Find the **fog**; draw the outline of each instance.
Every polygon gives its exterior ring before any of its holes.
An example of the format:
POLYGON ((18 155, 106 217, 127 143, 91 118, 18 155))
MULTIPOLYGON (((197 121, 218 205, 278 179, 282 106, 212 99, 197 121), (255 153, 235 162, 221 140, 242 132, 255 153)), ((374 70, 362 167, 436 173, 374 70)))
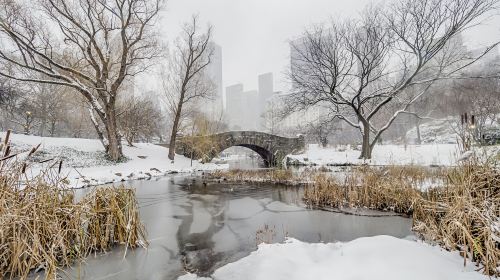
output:
MULTIPOLYGON (((305 27, 327 21, 330 17, 339 18, 355 17, 368 4, 374 2, 366 0, 347 1, 335 0, 191 0, 169 0, 166 5, 166 9, 160 21, 162 26, 161 34, 163 39, 171 40, 177 36, 181 24, 189 19, 192 14, 198 14, 204 24, 211 23, 214 27, 214 41, 222 46, 223 56, 223 83, 224 87, 243 82, 246 90, 257 89, 257 76, 262 73, 273 72, 275 76, 275 90, 286 90, 287 86, 284 73, 289 65, 289 46, 288 41, 299 36, 303 32, 305 27)), ((500 19, 496 17, 485 22, 480 26, 469 30, 464 37, 470 47, 474 48, 484 46, 500 38, 500 19)))

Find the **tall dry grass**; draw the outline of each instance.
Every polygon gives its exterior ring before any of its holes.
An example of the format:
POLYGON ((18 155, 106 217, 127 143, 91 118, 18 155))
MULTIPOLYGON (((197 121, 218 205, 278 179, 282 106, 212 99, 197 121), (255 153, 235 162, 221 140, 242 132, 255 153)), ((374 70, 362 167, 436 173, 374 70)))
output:
POLYGON ((426 240, 439 244, 449 250, 459 250, 464 257, 464 262, 468 259, 476 262, 487 275, 500 276, 500 172, 496 167, 486 163, 479 164, 473 161, 458 167, 444 170, 428 170, 418 167, 396 167, 380 169, 367 167, 355 170, 350 174, 344 182, 339 182, 333 178, 323 174, 317 175, 311 184, 305 190, 304 201, 314 207, 355 207, 394 212, 412 216, 414 223, 414 231, 426 240), (426 188, 420 187, 426 184, 426 188))
POLYGON ((245 170, 235 169, 233 170, 219 170, 205 174, 205 178, 212 180, 220 180, 234 182, 270 183, 275 184, 298 185, 302 185, 310 181, 312 172, 303 172, 298 174, 286 169, 273 169, 251 170, 245 170))
POLYGON ((70 265, 76 260, 84 258, 93 252, 105 251, 118 244, 133 248, 139 246, 146 246, 145 231, 139 219, 137 201, 133 190, 124 188, 103 188, 95 190, 77 202, 73 191, 66 188, 65 179, 59 176, 61 163, 57 162, 36 176, 27 176, 29 169, 28 158, 36 152, 36 147, 26 155, 10 155, 8 133, 6 138, 0 146, 0 278, 26 278, 33 270, 44 270, 46 279, 54 279, 62 267, 70 265), (26 160, 19 160, 22 156, 26 160))
POLYGON ((336 208, 351 207, 359 207, 385 211, 394 211, 401 214, 412 215, 415 202, 421 193, 420 189, 423 184, 437 184, 441 183, 444 176, 441 171, 427 169, 420 167, 408 166, 410 167, 397 167, 381 168, 363 167, 354 169, 348 174, 343 182, 339 182, 339 180, 323 173, 316 174, 311 182, 305 190, 304 199, 308 205, 322 207, 327 206, 336 208))
POLYGON ((431 189, 416 201, 414 216, 414 231, 427 240, 433 241, 450 250, 459 250, 464 257, 464 263, 469 259, 481 265, 483 273, 494 276, 500 276, 500 172, 495 168, 486 164, 468 163, 458 168, 450 170, 445 187, 431 189))

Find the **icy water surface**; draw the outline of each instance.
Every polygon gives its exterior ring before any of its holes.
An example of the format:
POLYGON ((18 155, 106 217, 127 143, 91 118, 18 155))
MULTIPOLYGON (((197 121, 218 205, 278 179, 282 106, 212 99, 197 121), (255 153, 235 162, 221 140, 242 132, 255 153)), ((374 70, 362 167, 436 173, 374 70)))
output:
MULTIPOLYGON (((181 176, 173 178, 166 178, 155 181, 139 181, 126 183, 136 189, 140 207, 140 215, 147 229, 150 246, 146 249, 129 250, 124 259, 124 249, 118 248, 106 254, 89 257, 85 262, 66 270, 66 278, 77 279, 174 279, 188 271, 203 275, 209 275, 218 267, 241 258, 256 250, 257 241, 280 242, 287 236, 310 242, 323 242, 348 241, 361 237, 377 235, 390 235, 402 238, 410 235, 411 219, 391 216, 377 217, 367 217, 306 209, 301 201, 303 189, 295 187, 282 187, 246 184, 241 185, 214 183, 202 184, 200 177, 181 176)), ((79 190, 81 195, 91 190, 79 190)))

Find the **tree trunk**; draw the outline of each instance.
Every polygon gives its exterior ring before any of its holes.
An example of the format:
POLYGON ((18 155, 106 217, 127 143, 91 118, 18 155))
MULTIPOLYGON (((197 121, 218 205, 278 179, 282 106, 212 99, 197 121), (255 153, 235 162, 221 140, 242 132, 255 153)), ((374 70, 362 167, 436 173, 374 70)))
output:
POLYGON ((177 110, 177 112, 174 121, 171 134, 169 146, 169 152, 168 157, 170 160, 174 160, 175 156, 175 145, 177 134, 180 118, 180 114, 181 110, 177 110))
POLYGON ((98 113, 99 118, 104 126, 104 132, 101 128, 100 124, 95 117, 94 113, 94 109, 90 109, 91 119, 94 126, 99 139, 100 139, 105 149, 106 154, 109 159, 116 162, 122 159, 123 155, 121 141, 121 135, 118 130, 116 122, 116 115, 114 99, 107 104, 104 113, 98 113))
POLYGON ((42 137, 44 137, 46 127, 47 123, 47 121, 44 116, 44 119, 42 119, 39 130, 39 135, 42 137))
POLYGON ((370 142, 370 128, 368 123, 363 123, 363 136, 362 149, 361 154, 359 158, 362 159, 371 159, 372 150, 372 146, 370 142))
POLYGON ((417 117, 416 119, 416 127, 417 139, 416 144, 419 145, 421 144, 421 138, 420 125, 420 121, 417 117))
POLYGON ((52 120, 51 123, 50 132, 50 136, 53 137, 55 136, 56 124, 56 120, 52 120))
POLYGON ((129 147, 134 147, 133 143, 134 141, 134 137, 132 133, 125 133, 125 138, 129 147))
POLYGON ((168 157, 170 160, 174 160, 175 156, 175 148, 177 137, 177 132, 179 125, 183 106, 185 93, 185 85, 183 85, 181 89, 181 93, 175 116, 170 139, 169 148, 169 152, 168 157))
POLYGON ((123 155, 121 141, 121 136, 118 130, 116 122, 116 114, 115 109, 114 102, 110 102, 106 107, 106 112, 105 117, 103 121, 105 129, 106 137, 105 139, 103 134, 100 130, 98 126, 96 126, 97 131, 105 147, 106 153, 110 160, 114 161, 118 161, 122 159, 123 155))

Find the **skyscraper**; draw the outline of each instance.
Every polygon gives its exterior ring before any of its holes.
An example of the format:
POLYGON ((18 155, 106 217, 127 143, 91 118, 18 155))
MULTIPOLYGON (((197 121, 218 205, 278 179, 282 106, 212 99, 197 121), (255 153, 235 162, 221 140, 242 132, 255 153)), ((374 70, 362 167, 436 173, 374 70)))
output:
POLYGON ((214 86, 214 94, 210 100, 203 100, 203 104, 200 104, 200 108, 202 112, 213 118, 219 118, 219 116, 223 111, 224 102, 223 98, 222 65, 222 47, 211 41, 210 46, 213 51, 210 64, 206 67, 205 73, 214 86))
POLYGON ((226 88, 226 97, 227 101, 226 106, 226 117, 229 123, 229 128, 232 130, 258 130, 260 125, 259 95, 259 91, 244 91, 242 84, 237 84, 226 88))
POLYGON ((258 129, 261 130, 265 127, 263 115, 266 113, 267 101, 273 96, 274 90, 274 86, 273 73, 266 73, 258 76, 258 88, 259 86, 257 106, 256 110, 259 110, 258 115, 258 129))
POLYGON ((241 112, 243 105, 242 95, 243 91, 243 84, 236 84, 226 88, 226 105, 225 114, 227 118, 230 129, 241 129, 241 127, 238 128, 240 122, 239 120, 241 116, 241 112))
POLYGON ((212 59, 207 71, 216 88, 216 96, 221 106, 223 103, 223 89, 222 58, 222 50, 221 46, 217 45, 218 44, 212 42, 211 45, 213 49, 213 54, 212 59))

